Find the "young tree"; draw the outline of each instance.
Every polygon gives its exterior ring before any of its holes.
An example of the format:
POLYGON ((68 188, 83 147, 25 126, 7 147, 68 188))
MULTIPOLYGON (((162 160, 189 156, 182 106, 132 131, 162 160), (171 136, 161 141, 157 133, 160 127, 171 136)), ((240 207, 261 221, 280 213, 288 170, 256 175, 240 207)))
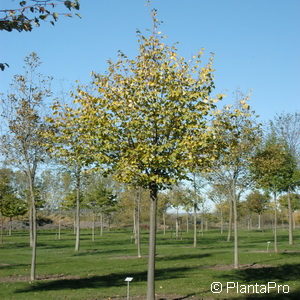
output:
POLYGON ((246 196, 247 206, 251 212, 252 210, 253 212, 258 214, 258 229, 261 229, 261 216, 263 212, 263 211, 267 209, 267 206, 270 200, 270 196, 266 193, 263 194, 256 190, 246 196))
POLYGON ((15 90, 4 99, 5 109, 4 119, 8 122, 7 133, 2 136, 2 151, 8 164, 10 164, 24 172, 26 176, 28 190, 30 194, 30 221, 32 225, 32 252, 31 271, 30 276, 31 280, 35 280, 36 252, 36 243, 37 239, 36 230, 36 201, 35 196, 36 182, 36 173, 38 168, 45 158, 44 138, 42 134, 46 129, 46 125, 43 121, 42 108, 46 99, 52 95, 49 86, 50 77, 41 76, 38 72, 38 68, 41 63, 39 58, 36 53, 32 53, 25 58, 25 71, 24 75, 15 75, 13 81, 12 88, 15 90))
POLYGON ((238 241, 238 212, 237 207, 241 194, 249 187, 252 182, 249 170, 251 159, 254 155, 255 151, 255 145, 259 145, 261 133, 259 125, 256 120, 256 117, 247 102, 250 96, 245 96, 237 90, 236 95, 236 104, 232 106, 226 106, 222 115, 219 115, 216 121, 219 125, 219 130, 218 137, 222 139, 227 145, 226 151, 221 154, 219 158, 215 163, 210 176, 209 176, 213 184, 226 185, 229 197, 230 207, 232 207, 233 217, 234 239, 234 268, 239 268, 238 241))
POLYGON ((295 160, 289 151, 287 150, 286 145, 279 142, 274 135, 269 135, 265 143, 257 152, 251 163, 251 169, 254 179, 259 187, 273 194, 274 202, 274 251, 278 253, 277 240, 277 216, 278 212, 277 203, 277 197, 279 193, 287 190, 292 182, 296 166, 295 160))
POLYGON ((156 11, 153 11, 153 30, 150 36, 146 37, 138 33, 139 41, 139 53, 136 59, 130 59, 120 52, 117 63, 109 62, 107 74, 103 75, 94 74, 94 85, 97 95, 79 89, 76 102, 82 107, 78 113, 82 126, 86 126, 89 137, 82 138, 92 152, 98 155, 103 153, 103 143, 106 147, 105 152, 109 159, 108 165, 114 172, 115 178, 120 181, 149 189, 151 202, 150 217, 149 251, 147 293, 147 300, 155 299, 154 280, 156 240, 156 218, 158 191, 185 178, 188 170, 196 165, 205 170, 213 157, 217 155, 218 146, 215 142, 211 121, 215 104, 222 96, 212 99, 210 95, 214 87, 213 78, 212 58, 206 66, 201 66, 202 51, 194 57, 192 61, 188 62, 178 56, 176 48, 167 46, 163 41, 163 37, 158 30, 158 21, 156 17, 156 11))

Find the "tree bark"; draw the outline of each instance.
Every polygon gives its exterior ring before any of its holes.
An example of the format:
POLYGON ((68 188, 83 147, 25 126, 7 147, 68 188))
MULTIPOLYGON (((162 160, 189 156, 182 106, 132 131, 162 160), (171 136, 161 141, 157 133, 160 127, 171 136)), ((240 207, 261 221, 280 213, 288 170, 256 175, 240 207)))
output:
POLYGON ((187 212, 186 221, 186 231, 188 234, 189 230, 189 215, 187 212))
POLYGON ((176 227, 176 232, 175 237, 176 235, 176 241, 179 237, 179 222, 178 207, 177 209, 176 218, 175 229, 176 227))
POLYGON ((3 244, 3 227, 4 225, 3 216, 1 213, 1 244, 3 244))
POLYGON ((261 229, 261 214, 258 214, 258 229, 261 229))
POLYGON ((29 242, 31 249, 33 245, 33 224, 32 209, 31 200, 29 200, 29 234, 30 238, 29 242))
POLYGON ((221 208, 220 213, 220 226, 221 228, 220 227, 221 235, 223 235, 223 211, 221 208))
POLYGON ((100 216, 100 236, 103 236, 103 214, 101 211, 100 216))
POLYGON ((232 189, 233 203, 233 220, 234 238, 234 268, 237 269, 239 268, 239 260, 238 243, 238 227, 237 220, 238 222, 237 209, 237 199, 235 187, 235 182, 234 185, 232 189))
POLYGON ((32 233, 32 252, 31 263, 30 280, 33 281, 36 279, 36 255, 37 235, 36 214, 35 198, 34 189, 34 176, 28 169, 27 174, 29 182, 30 200, 30 209, 32 213, 31 215, 32 233))
POLYGON ((236 194, 235 183, 234 184, 232 193, 233 199, 233 208, 234 226, 234 268, 237 269, 239 268, 239 261, 238 244, 238 226, 237 221, 238 223, 237 206, 237 198, 236 194))
POLYGON ((166 225, 165 212, 163 214, 163 234, 166 235, 166 225))
POLYGON ((277 196, 275 192, 274 195, 274 252, 276 253, 278 252, 277 241, 277 196))
POLYGON ((76 238, 75 247, 75 251, 78 252, 80 248, 80 198, 81 188, 80 173, 81 171, 79 167, 78 170, 76 172, 76 210, 76 238))
POLYGON ((195 249, 197 246, 197 205, 195 201, 194 206, 194 214, 193 212, 194 218, 194 233, 193 231, 194 235, 193 246, 195 249))
POLYGON ((289 227, 289 244, 292 245, 293 243, 293 227, 292 214, 293 214, 291 202, 290 195, 290 190, 288 190, 288 195, 287 193, 288 199, 288 211, 289 227))
POLYGON ((8 235, 11 236, 12 234, 12 217, 10 217, 9 220, 9 228, 8 235))
POLYGON ((153 184, 150 189, 150 222, 149 245, 149 253, 148 262, 147 285, 147 300, 155 300, 155 266, 156 244, 156 222, 157 206, 158 190, 157 185, 153 184))
POLYGON ((233 212, 232 213, 233 209, 233 206, 232 199, 229 199, 229 219, 228 230, 227 241, 228 243, 231 239, 232 224, 233 212))
POLYGON ((95 214, 96 213, 92 212, 92 240, 94 243, 95 239, 95 214))

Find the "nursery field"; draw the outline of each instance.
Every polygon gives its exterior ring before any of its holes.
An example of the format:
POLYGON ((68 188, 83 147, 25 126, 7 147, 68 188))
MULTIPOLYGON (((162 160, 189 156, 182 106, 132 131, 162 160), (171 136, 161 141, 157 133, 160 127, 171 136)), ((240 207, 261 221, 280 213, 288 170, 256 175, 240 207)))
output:
MULTIPOLYGON (((169 231, 166 235, 158 232, 157 243, 156 276, 156 289, 157 299, 267 299, 300 299, 300 230, 295 230, 295 245, 289 247, 288 242, 287 230, 281 229, 278 234, 279 245, 279 254, 273 254, 272 231, 240 231, 240 260, 241 268, 237 270, 232 269, 233 251, 233 242, 226 242, 226 234, 221 235, 218 231, 212 230, 199 234, 198 247, 192 248, 192 232, 182 234, 182 239, 175 240, 169 231), (221 293, 213 293, 210 286, 214 282, 222 283, 223 289, 221 293)), ((31 255, 31 250, 28 246, 29 238, 27 232, 23 231, 14 232, 12 236, 4 236, 4 242, 0 247, 0 299, 122 299, 126 299, 127 287, 124 281, 125 277, 133 277, 130 287, 130 299, 145 299, 147 274, 147 233, 142 231, 142 258, 136 258, 136 246, 132 241, 131 232, 123 230, 106 232, 102 237, 96 236, 94 243, 91 239, 90 231, 82 229, 81 248, 79 253, 74 253, 74 234, 69 230, 63 231, 59 241, 54 231, 40 230, 38 236, 37 265, 38 280, 32 283, 28 283, 31 255)))

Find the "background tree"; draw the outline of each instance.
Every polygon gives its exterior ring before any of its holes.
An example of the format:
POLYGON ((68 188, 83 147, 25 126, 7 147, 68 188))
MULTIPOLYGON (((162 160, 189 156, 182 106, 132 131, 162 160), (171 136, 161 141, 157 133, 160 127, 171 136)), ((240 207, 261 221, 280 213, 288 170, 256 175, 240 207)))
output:
POLYGON ((245 96, 240 91, 236 91, 236 104, 232 106, 226 106, 222 114, 217 117, 216 122, 219 130, 218 135, 227 145, 226 151, 223 152, 215 163, 209 176, 212 183, 217 184, 226 185, 228 190, 229 200, 232 208, 233 216, 234 238, 234 268, 239 268, 238 245, 238 212, 237 208, 240 196, 250 185, 252 181, 249 170, 250 163, 255 150, 255 145, 259 144, 261 135, 260 126, 257 122, 254 112, 250 110, 250 107, 247 103, 249 96, 245 96))
POLYGON ((274 135, 270 134, 267 138, 264 145, 260 147, 252 161, 251 168, 254 179, 259 187, 273 194, 274 202, 274 251, 278 253, 277 240, 277 218, 278 210, 277 197, 280 192, 287 190, 294 175, 296 165, 293 157, 286 147, 286 145, 279 142, 274 135))
POLYGON ((176 48, 168 46, 162 41, 163 37, 157 28, 159 23, 156 17, 156 11, 153 11, 153 30, 150 36, 146 37, 138 33, 139 43, 139 52, 136 59, 128 59, 124 54, 120 53, 117 63, 109 62, 107 75, 94 74, 94 86, 98 95, 88 93, 80 88, 76 101, 81 107, 79 117, 82 125, 87 127, 90 137, 86 136, 86 143, 97 156, 103 152, 102 144, 105 143, 106 149, 105 153, 110 157, 109 165, 114 172, 114 176, 119 181, 146 188, 150 190, 150 222, 147 300, 155 299, 154 286, 155 252, 156 244, 156 216, 158 191, 185 178, 188 169, 196 165, 206 169, 212 157, 216 155, 218 146, 214 143, 215 139, 211 125, 212 112, 215 107, 215 102, 223 97, 217 96, 215 100, 209 96, 214 87, 213 78, 212 60, 205 66, 201 66, 202 52, 194 56, 193 61, 187 62, 178 56, 176 48))
POLYGON ((38 73, 38 68, 41 63, 39 58, 36 53, 32 53, 25 58, 25 73, 22 75, 15 75, 12 83, 13 92, 9 94, 3 101, 5 107, 3 116, 7 123, 7 133, 2 136, 2 152, 4 155, 7 163, 17 168, 26 174, 27 186, 30 196, 30 208, 29 208, 32 232, 32 253, 31 272, 30 276, 31 280, 35 280, 36 250, 36 201, 35 196, 36 182, 36 173, 38 168, 45 159, 44 139, 42 132, 46 130, 46 126, 43 120, 43 114, 42 109, 45 102, 51 95, 49 84, 51 78, 42 75, 38 73))
POLYGON ((258 214, 258 229, 261 229, 261 216, 264 210, 266 210, 268 206, 268 204, 270 200, 270 196, 266 193, 263 194, 256 190, 252 192, 246 197, 246 204, 250 211, 251 211, 258 214))

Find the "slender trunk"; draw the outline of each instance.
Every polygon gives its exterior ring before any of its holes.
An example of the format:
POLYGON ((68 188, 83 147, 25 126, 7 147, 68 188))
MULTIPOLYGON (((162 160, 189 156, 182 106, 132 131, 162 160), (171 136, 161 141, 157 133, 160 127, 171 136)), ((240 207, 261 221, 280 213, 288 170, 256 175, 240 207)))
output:
POLYGON ((232 200, 230 198, 229 200, 229 220, 228 229, 227 242, 229 242, 231 238, 232 224, 233 212, 232 214, 233 208, 232 200))
POLYGON ((238 246, 238 226, 237 221, 238 223, 237 206, 237 199, 235 187, 235 183, 234 182, 233 191, 233 208, 234 226, 234 268, 237 269, 239 268, 239 263, 238 246))
POLYGON ((289 227, 289 244, 292 245, 293 243, 293 229, 292 214, 293 214, 292 209, 291 201, 290 196, 290 191, 288 189, 288 211, 289 227))
POLYGON ((78 252, 80 248, 80 196, 81 190, 80 173, 80 169, 78 169, 76 173, 76 238, 75 247, 75 251, 78 252))
POLYGON ((274 252, 276 253, 278 252, 277 241, 277 196, 275 192, 274 195, 274 252))
POLYGON ((188 234, 189 230, 189 216, 187 212, 186 221, 186 231, 188 234))
POLYGON ((9 228, 8 235, 11 236, 12 234, 12 217, 10 217, 9 220, 9 228))
POLYGON ((33 245, 33 224, 32 219, 33 221, 32 212, 32 205, 30 201, 29 203, 29 230, 30 242, 29 240, 30 244, 31 249, 33 245))
POLYGON ((141 258, 141 251, 140 234, 140 211, 141 193, 141 189, 139 186, 137 196, 136 202, 137 200, 136 207, 137 211, 136 212, 136 236, 137 246, 138 258, 141 258))
POLYGON ((100 216, 100 236, 103 236, 103 214, 101 211, 100 216))
POLYGON ((163 214, 163 234, 166 235, 166 224, 165 211, 163 214))
POLYGON ((95 239, 95 214, 96 213, 92 212, 92 240, 94 243, 95 239))
POLYGON ((206 219, 205 224, 205 231, 208 231, 208 221, 206 219))
POLYGON ((261 214, 258 214, 258 229, 261 229, 261 214))
POLYGON ((30 206, 31 206, 30 210, 32 211, 31 218, 32 218, 31 222, 32 226, 32 250, 31 265, 30 280, 33 281, 36 279, 36 255, 37 235, 36 215, 35 197, 34 190, 34 176, 28 171, 29 186, 30 196, 30 206))
POLYGON ((73 219, 74 217, 73 226, 73 234, 76 235, 76 209, 74 210, 74 214, 73 219))
POLYGON ((61 237, 61 216, 59 215, 58 230, 58 238, 60 241, 61 237))
POLYGON ((221 233, 222 236, 223 234, 223 211, 221 208, 220 213, 220 223, 221 223, 220 225, 221 229, 220 227, 221 233))
POLYGON ((175 223, 176 229, 176 236, 175 234, 177 240, 179 237, 179 220, 178 209, 177 207, 176 220, 176 225, 175 223))
POLYGON ((150 208, 150 222, 149 245, 149 254, 148 263, 147 284, 147 300, 155 300, 155 266, 156 244, 156 221, 158 190, 156 185, 153 185, 150 190, 150 199, 151 203, 150 208))
POLYGON ((193 231, 194 235, 193 246, 195 249, 197 246, 197 205, 195 201, 194 206, 194 214, 193 212, 194 218, 194 233, 193 231))
POLYGON ((135 198, 133 210, 132 212, 133 214, 133 231, 134 243, 137 244, 137 236, 136 221, 136 200, 135 198))
POLYGON ((201 228, 200 226, 201 233, 202 237, 203 236, 204 230, 204 220, 205 222, 203 213, 202 211, 201 218, 201 228))

